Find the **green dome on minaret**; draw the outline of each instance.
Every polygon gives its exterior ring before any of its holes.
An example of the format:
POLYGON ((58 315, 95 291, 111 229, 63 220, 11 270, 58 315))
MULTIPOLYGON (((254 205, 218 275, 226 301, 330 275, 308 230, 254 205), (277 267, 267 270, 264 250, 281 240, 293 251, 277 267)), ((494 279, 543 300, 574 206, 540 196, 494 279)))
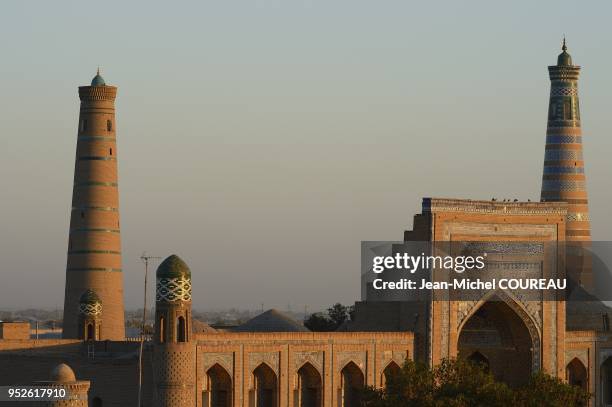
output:
POLYGON ((168 278, 191 277, 191 272, 189 268, 185 262, 178 256, 173 254, 165 259, 160 265, 157 270, 156 275, 159 278, 168 278))
POLYGON ((557 64, 559 66, 573 66, 572 59, 569 53, 567 53, 567 50, 566 41, 564 37, 563 42, 562 48, 562 52, 563 53, 559 54, 557 64))
POLYGON ((102 312, 102 304, 101 300, 97 294, 91 289, 87 289, 80 297, 78 309, 79 309, 79 313, 87 318, 99 316, 102 312))
POLYGON ((100 303, 101 305, 101 301, 97 294, 93 290, 89 289, 87 289, 82 295, 80 298, 80 304, 91 304, 91 305, 100 303))
POLYGON ((94 77, 91 82, 91 86, 106 86, 105 82, 101 75, 100 76, 100 71, 98 67, 97 73, 94 77))

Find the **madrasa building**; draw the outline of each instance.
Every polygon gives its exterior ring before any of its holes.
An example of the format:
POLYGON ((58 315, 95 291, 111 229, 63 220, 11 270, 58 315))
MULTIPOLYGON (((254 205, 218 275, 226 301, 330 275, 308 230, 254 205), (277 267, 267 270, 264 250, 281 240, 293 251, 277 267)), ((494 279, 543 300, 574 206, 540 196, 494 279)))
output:
MULTIPOLYGON (((302 324, 275 310, 265 312, 233 331, 205 329, 192 318, 192 279, 205 279, 205 271, 193 270, 175 254, 165 259, 156 271, 155 328, 151 339, 144 342, 141 361, 140 342, 126 339, 125 331, 118 189, 115 108, 116 87, 107 85, 98 72, 89 86, 79 87, 80 106, 66 274, 63 339, 31 339, 29 329, 18 323, 0 323, 0 385, 27 385, 45 383, 69 389, 74 399, 47 403, 53 406, 121 407, 135 405, 151 407, 355 407, 359 405, 359 390, 365 386, 384 387, 387 377, 397 371, 407 358, 435 365, 445 358, 466 357, 484 362, 498 379, 513 385, 522 383, 539 369, 592 392, 592 406, 612 406, 612 334, 609 330, 609 309, 597 301, 582 307, 572 307, 562 298, 541 297, 527 301, 505 290, 494 290, 469 300, 379 301, 366 294, 356 303, 354 317, 337 332, 309 332, 302 324)), ((564 45, 556 65, 548 67, 551 83, 541 202, 519 202, 424 198, 421 213, 414 216, 413 230, 405 232, 404 241, 477 241, 504 247, 503 242, 566 243, 588 244, 591 238, 578 99, 579 66, 574 65, 564 45)), ((540 276, 560 268, 545 261, 516 261, 504 264, 540 276)), ((590 284, 584 258, 567 254, 567 273, 577 272, 580 284, 590 284)))

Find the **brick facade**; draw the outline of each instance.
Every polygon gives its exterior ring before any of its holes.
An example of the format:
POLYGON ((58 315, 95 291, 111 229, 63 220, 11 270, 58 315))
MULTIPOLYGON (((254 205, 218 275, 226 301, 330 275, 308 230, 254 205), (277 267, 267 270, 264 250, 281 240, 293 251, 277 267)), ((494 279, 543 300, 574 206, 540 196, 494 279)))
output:
POLYGON ((31 328, 29 322, 0 322, 0 339, 10 340, 17 339, 30 339, 30 334, 31 328))

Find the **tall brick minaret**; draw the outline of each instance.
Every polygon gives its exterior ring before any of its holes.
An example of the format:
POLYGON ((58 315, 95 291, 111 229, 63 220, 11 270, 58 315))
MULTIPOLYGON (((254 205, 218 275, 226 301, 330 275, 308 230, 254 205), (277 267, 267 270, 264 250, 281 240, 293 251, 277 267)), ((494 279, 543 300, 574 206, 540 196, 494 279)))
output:
POLYGON ((81 101, 78 131, 66 275, 63 334, 63 338, 79 338, 83 335, 79 328, 79 302, 82 295, 88 290, 95 292, 101 302, 104 311, 99 322, 99 340, 120 340, 125 339, 123 293, 123 283, 120 234, 115 111, 114 104, 117 88, 106 84, 98 72, 89 86, 79 87, 79 96, 81 101))
POLYGON ((582 138, 578 92, 578 80, 580 67, 573 65, 571 56, 567 52, 567 47, 563 39, 562 53, 558 57, 557 65, 548 67, 551 85, 543 176, 541 199, 547 201, 563 201, 568 203, 568 208, 566 230, 566 240, 570 242, 587 242, 591 240, 587 192, 582 145, 582 138))
POLYGON ((582 138, 578 92, 578 79, 581 67, 573 65, 572 59, 568 52, 564 38, 562 48, 562 53, 558 56, 557 65, 548 67, 551 84, 541 199, 547 201, 562 201, 568 204, 566 223, 566 269, 570 287, 582 286, 588 290, 592 289, 593 282, 591 257, 588 253, 591 239, 587 192, 582 143, 582 138))

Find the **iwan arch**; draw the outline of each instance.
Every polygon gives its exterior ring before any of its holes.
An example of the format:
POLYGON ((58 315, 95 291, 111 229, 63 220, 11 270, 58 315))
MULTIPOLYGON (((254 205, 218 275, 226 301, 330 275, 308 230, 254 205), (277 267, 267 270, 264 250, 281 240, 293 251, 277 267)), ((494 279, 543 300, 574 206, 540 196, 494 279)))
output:
MULTIPOLYGON (((338 332, 313 333, 276 311, 265 312, 232 332, 204 329, 191 317, 192 279, 206 279, 206 270, 194 270, 193 276, 186 263, 172 255, 159 266, 156 277, 157 292, 154 335, 144 348, 141 405, 160 407, 351 407, 359 404, 359 389, 366 385, 382 386, 408 357, 434 365, 448 357, 464 357, 483 362, 500 379, 516 385, 540 368, 594 393, 593 406, 612 405, 612 335, 609 331, 609 309, 598 303, 571 305, 558 298, 543 297, 530 301, 499 289, 472 300, 435 297, 421 302, 383 302, 367 295, 356 303, 355 318, 338 332)), ((78 387, 89 396, 80 404, 99 407, 136 405, 138 398, 138 343, 126 340, 123 325, 123 302, 117 172, 117 152, 114 101, 117 92, 97 74, 91 85, 80 88, 81 114, 77 137, 77 149, 66 279, 64 339, 30 339, 12 324, 3 324, 0 342, 0 385, 27 384, 47 379, 53 370, 52 379, 65 386, 78 387)), ((421 213, 415 216, 413 230, 405 233, 404 241, 474 241, 503 249, 503 242, 528 242, 539 248, 543 243, 590 242, 590 226, 582 150, 577 84, 579 69, 564 48, 555 65, 550 67, 551 89, 542 184, 542 202, 509 202, 424 198, 421 213)), ((498 267, 513 267, 536 277, 577 272, 580 259, 568 256, 566 265, 545 261, 499 261, 498 267)), ((589 284, 587 272, 579 281, 589 284)))
POLYGON ((455 346, 456 354, 485 364, 494 375, 499 379, 514 385, 519 385, 530 376, 532 372, 537 371, 540 365, 539 345, 543 335, 527 312, 512 298, 499 298, 499 294, 495 294, 496 298, 491 298, 492 301, 483 300, 478 303, 467 317, 463 319, 458 328, 459 336, 455 346))

